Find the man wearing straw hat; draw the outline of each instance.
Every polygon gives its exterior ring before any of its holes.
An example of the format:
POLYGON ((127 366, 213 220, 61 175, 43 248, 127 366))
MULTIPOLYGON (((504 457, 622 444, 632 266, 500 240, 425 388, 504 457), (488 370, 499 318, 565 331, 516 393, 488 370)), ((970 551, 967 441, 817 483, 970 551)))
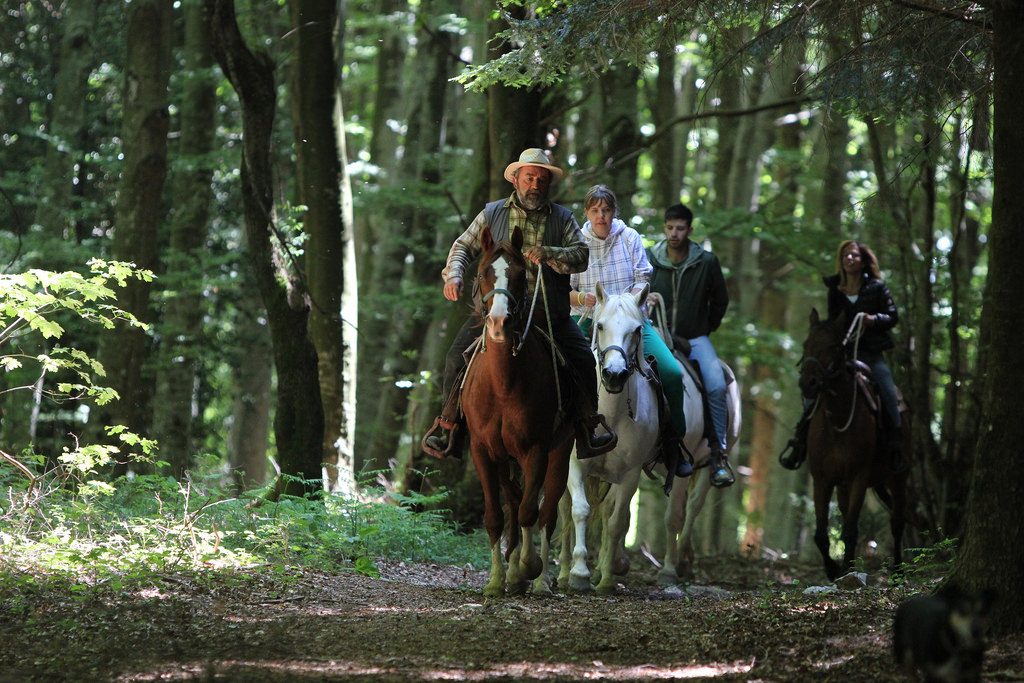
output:
MULTIPOLYGON (((597 380, 594 356, 587 341, 568 314, 569 274, 585 271, 588 266, 589 253, 575 218, 570 210, 549 201, 549 187, 563 177, 563 170, 551 163, 542 149, 530 147, 505 169, 504 176, 515 188, 510 197, 489 203, 452 245, 442 274, 445 299, 456 302, 461 296, 466 268, 481 252, 481 235, 489 229, 495 241, 507 240, 517 226, 524 233, 524 257, 532 267, 527 267, 530 297, 541 273, 554 337, 577 383, 579 413, 577 451, 579 457, 598 455, 614 448, 618 439, 612 432, 595 433, 596 426, 605 422, 597 412, 597 380)), ((461 456, 460 430, 455 428, 458 422, 459 377, 467 363, 463 353, 481 333, 483 321, 471 316, 457 334, 447 355, 443 381, 444 409, 422 442, 424 452, 436 457, 461 456)))

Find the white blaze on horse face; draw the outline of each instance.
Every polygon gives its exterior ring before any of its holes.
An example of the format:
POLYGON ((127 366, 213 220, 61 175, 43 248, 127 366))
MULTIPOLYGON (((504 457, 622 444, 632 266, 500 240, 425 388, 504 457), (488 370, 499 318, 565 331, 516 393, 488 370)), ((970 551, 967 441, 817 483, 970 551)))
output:
POLYGON ((487 317, 487 327, 491 338, 499 341, 504 339, 504 322, 509 313, 509 302, 507 293, 509 285, 509 275, 510 265, 502 255, 491 264, 495 274, 495 281, 491 305, 487 317))
MULTIPOLYGON (((632 337, 635 330, 635 321, 628 315, 616 315, 616 309, 620 304, 617 296, 608 299, 597 319, 598 330, 597 335, 597 348, 602 351, 611 346, 617 346, 627 353, 631 353, 632 337)), ((614 374, 625 373, 628 369, 627 358, 621 353, 614 349, 603 354, 602 370, 614 374)))

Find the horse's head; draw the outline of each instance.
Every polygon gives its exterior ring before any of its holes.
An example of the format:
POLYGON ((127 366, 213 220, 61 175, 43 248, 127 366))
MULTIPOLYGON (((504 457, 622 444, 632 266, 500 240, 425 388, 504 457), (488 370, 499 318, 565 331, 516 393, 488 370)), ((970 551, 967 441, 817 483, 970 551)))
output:
POLYGON ((803 346, 803 356, 800 361, 799 386, 804 397, 810 400, 816 399, 824 385, 845 369, 846 353, 843 340, 846 329, 846 318, 845 311, 834 320, 820 320, 817 310, 812 308, 809 319, 810 325, 810 332, 803 346))
POLYGON ((482 237, 482 252, 477 278, 478 291, 480 298, 478 312, 484 319, 488 338, 499 343, 505 342, 510 325, 510 320, 514 318, 527 294, 526 260, 522 254, 523 236, 520 228, 514 228, 511 241, 495 242, 489 230, 484 231, 482 237))
POLYGON ((646 298, 649 289, 646 285, 642 291, 634 295, 630 293, 607 295, 599 283, 596 290, 598 301, 594 316, 595 338, 602 384, 609 393, 621 392, 629 376, 635 368, 641 353, 641 340, 643 324, 643 314, 640 307, 646 298))

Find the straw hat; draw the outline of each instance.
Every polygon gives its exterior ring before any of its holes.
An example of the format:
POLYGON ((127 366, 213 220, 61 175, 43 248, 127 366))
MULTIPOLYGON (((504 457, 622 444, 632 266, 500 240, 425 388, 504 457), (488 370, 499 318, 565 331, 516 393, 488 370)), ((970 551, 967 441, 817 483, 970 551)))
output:
POLYGON ((564 176, 563 170, 558 167, 551 164, 547 156, 543 150, 539 148, 529 148, 522 152, 517 162, 510 163, 506 168, 504 172, 504 178, 510 182, 514 182, 514 172, 524 166, 536 166, 544 168, 548 170, 552 173, 552 182, 556 182, 564 176))

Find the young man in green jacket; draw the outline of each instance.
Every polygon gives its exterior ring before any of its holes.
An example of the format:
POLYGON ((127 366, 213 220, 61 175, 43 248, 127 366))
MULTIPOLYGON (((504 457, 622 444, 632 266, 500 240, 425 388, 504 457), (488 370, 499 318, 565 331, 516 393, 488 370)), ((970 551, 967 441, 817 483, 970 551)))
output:
POLYGON ((708 335, 718 328, 728 307, 729 299, 723 274, 717 257, 691 240, 693 213, 686 205, 676 204, 665 211, 665 239, 646 250, 653 269, 650 300, 656 305, 659 297, 665 304, 670 334, 690 342, 689 358, 698 363, 706 392, 710 415, 709 445, 711 453, 712 484, 717 487, 729 486, 736 480, 725 455, 727 426, 727 393, 724 372, 708 335))

